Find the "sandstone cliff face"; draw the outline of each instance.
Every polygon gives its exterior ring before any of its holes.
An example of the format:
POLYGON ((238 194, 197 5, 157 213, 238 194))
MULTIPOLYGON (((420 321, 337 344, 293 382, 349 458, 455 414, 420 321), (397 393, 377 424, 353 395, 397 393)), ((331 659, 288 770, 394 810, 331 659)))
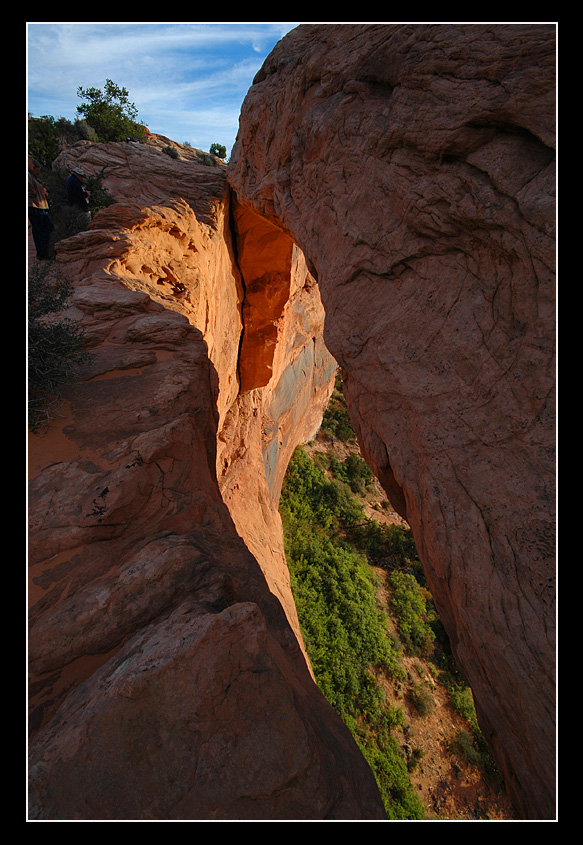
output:
POLYGON ((184 148, 178 161, 166 157, 155 144, 80 144, 62 153, 58 166, 81 164, 90 175, 105 169, 105 186, 118 202, 96 215, 88 230, 58 244, 58 266, 75 282, 70 315, 82 320, 92 357, 81 380, 69 389, 61 414, 45 436, 33 436, 30 443, 30 818, 39 820, 378 819, 384 816, 376 785, 354 742, 316 688, 303 653, 285 563, 277 503, 284 468, 294 446, 314 432, 332 387, 335 364, 322 343, 323 312, 317 288, 297 247, 277 229, 269 226, 270 260, 279 256, 276 286, 251 269, 259 260, 266 231, 252 213, 231 208, 224 168, 203 167, 184 148), (236 248, 231 237, 232 214, 242 239, 236 248))
POLYGON ((411 523, 430 586, 459 662, 473 688, 483 730, 496 751, 510 793, 526 818, 554 818, 554 604, 555 600, 554 521, 554 174, 555 56, 554 27, 543 25, 305 25, 293 30, 276 46, 247 95, 228 175, 240 203, 257 211, 298 243, 319 286, 326 313, 325 343, 343 369, 348 405, 365 454, 395 506, 411 523))

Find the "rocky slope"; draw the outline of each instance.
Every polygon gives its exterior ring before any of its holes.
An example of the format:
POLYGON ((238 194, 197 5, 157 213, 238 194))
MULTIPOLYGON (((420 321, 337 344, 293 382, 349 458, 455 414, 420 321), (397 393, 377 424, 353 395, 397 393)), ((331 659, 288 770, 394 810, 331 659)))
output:
POLYGON ((396 509, 410 522, 431 590, 458 660, 474 691, 482 727, 495 751, 516 806, 526 818, 554 818, 555 755, 554 324, 555 32, 548 25, 306 25, 293 30, 278 44, 258 74, 244 104, 228 176, 238 198, 295 238, 318 282, 326 313, 325 342, 342 368, 348 405, 365 455, 396 509))
POLYGON ((105 171, 105 186, 118 202, 97 214, 88 230, 57 244, 58 268, 75 282, 68 316, 82 320, 92 358, 47 433, 31 437, 29 456, 30 486, 30 817, 38 820, 383 818, 375 782, 351 738, 316 688, 302 651, 285 562, 277 504, 278 490, 290 451, 317 428, 333 382, 335 365, 322 343, 323 312, 317 289, 296 246, 273 229, 267 265, 280 253, 277 282, 286 284, 286 296, 266 305, 261 273, 247 283, 240 269, 266 239, 264 225, 255 244, 249 215, 231 209, 224 168, 200 166, 187 150, 175 161, 152 145, 82 143, 61 154, 57 168, 81 164, 88 174, 105 171), (231 213, 242 233, 236 261, 231 231, 231 213), (270 358, 265 358, 264 330, 269 332, 270 358), (268 329, 261 326, 266 307, 271 308, 268 329))

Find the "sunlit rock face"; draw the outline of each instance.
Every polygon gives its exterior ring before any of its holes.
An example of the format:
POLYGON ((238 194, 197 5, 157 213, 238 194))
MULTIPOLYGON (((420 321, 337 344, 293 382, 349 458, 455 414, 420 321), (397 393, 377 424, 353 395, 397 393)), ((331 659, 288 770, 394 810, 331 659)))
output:
POLYGON ((365 456, 385 487, 394 507, 410 521, 430 586, 459 663, 474 689, 482 729, 493 747, 516 806, 527 819, 555 817, 554 619, 555 605, 554 469, 555 183, 555 31, 548 25, 301 25, 280 41, 258 74, 243 106, 238 138, 229 167, 229 179, 240 204, 253 209, 299 245, 320 290, 326 314, 325 343, 342 368, 348 404, 365 456))
POLYGON ((105 174, 104 184, 117 202, 95 216, 89 229, 57 245, 58 269, 74 282, 69 317, 82 321, 91 358, 46 433, 30 437, 29 540, 30 818, 34 820, 202 820, 383 819, 384 810, 374 779, 350 734, 317 689, 304 654, 286 568, 277 502, 286 464, 295 445, 315 432, 331 391, 336 365, 322 342, 323 310, 317 287, 298 248, 271 226, 275 255, 283 256, 272 291, 253 268, 255 246, 265 226, 252 212, 236 213, 242 242, 236 246, 225 167, 204 167, 186 147, 172 160, 155 144, 81 144, 63 152, 57 164, 66 170, 79 163, 89 175, 105 174), (271 311, 269 357, 262 357, 257 340, 265 303, 278 303, 271 311))

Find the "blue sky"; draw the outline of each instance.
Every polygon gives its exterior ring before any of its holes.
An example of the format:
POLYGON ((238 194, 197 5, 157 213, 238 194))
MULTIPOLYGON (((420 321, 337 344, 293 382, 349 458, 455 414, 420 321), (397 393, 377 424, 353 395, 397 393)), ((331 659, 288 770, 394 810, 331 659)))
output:
POLYGON ((27 22, 28 112, 37 118, 44 114, 76 120, 76 107, 83 102, 77 95, 78 86, 102 88, 107 78, 128 90, 129 99, 138 109, 139 118, 151 131, 207 151, 213 142, 225 144, 229 156, 237 133, 241 105, 256 73, 277 41, 298 24, 290 23, 60 23, 27 22))

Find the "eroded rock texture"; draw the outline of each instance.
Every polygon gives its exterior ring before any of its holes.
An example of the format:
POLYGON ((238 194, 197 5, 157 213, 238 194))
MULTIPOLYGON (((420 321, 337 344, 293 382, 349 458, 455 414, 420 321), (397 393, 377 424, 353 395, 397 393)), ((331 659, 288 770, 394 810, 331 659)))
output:
POLYGON ((286 567, 277 504, 283 473, 293 447, 314 433, 330 393, 336 366, 322 342, 323 311, 317 288, 298 249, 277 229, 257 220, 259 237, 252 235, 254 213, 236 208, 241 274, 231 235, 231 209, 224 167, 203 167, 185 147, 174 161, 154 145, 82 143, 62 153, 57 166, 82 165, 88 174, 105 173, 105 186, 118 202, 96 215, 88 230, 58 244, 58 268, 75 282, 69 316, 82 321, 92 358, 46 434, 30 438, 30 509, 30 819, 38 820, 382 819, 385 815, 374 779, 346 728, 318 691, 303 653, 286 567), (267 228, 270 256, 279 260, 276 290, 251 271, 267 228), (269 329, 270 357, 263 356, 261 316, 274 300, 269 329), (251 300, 245 297, 245 273, 250 273, 251 300))
POLYGON ((240 203, 253 208, 295 239, 318 282, 326 313, 325 342, 343 369, 349 406, 364 452, 392 500, 412 526, 427 577, 458 660, 474 690, 482 728, 495 751, 516 804, 527 818, 553 818, 555 777, 554 660, 554 420, 554 182, 555 52, 554 27, 545 25, 309 25, 297 27, 278 44, 255 79, 244 105, 228 176, 240 203))

